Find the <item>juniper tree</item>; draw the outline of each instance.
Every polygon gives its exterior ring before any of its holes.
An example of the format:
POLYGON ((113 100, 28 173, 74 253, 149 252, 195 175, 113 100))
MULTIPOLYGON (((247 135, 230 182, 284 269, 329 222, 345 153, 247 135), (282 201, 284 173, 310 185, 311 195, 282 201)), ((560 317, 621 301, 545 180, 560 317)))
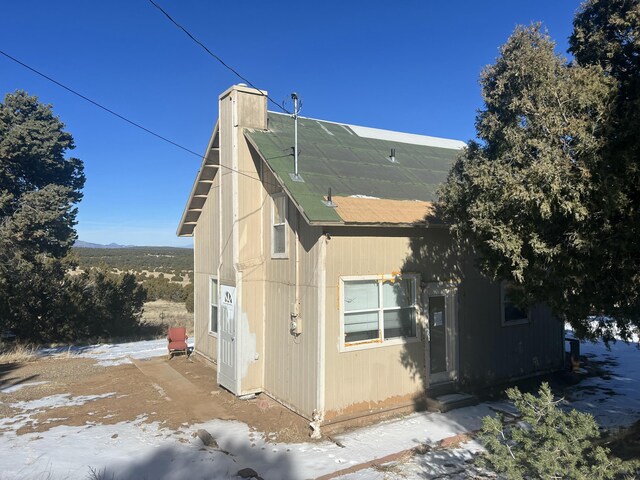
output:
POLYGON ((64 128, 64 124, 53 114, 51 106, 40 103, 36 97, 20 91, 13 94, 7 94, 0 106, 0 327, 14 329, 17 333, 32 336, 41 329, 48 320, 50 310, 60 294, 67 266, 62 260, 77 238, 74 228, 77 210, 74 204, 81 199, 85 179, 82 162, 75 158, 65 158, 66 152, 74 148, 73 138, 64 128))
POLYGON ((614 84, 615 89, 610 113, 603 132, 604 146, 600 153, 600 160, 591 171, 593 182, 599 186, 590 208, 594 218, 592 248, 593 262, 597 267, 594 278, 598 290, 593 292, 595 309, 615 316, 623 330, 631 323, 637 326, 640 306, 640 0, 590 0, 583 4, 574 21, 574 30, 570 40, 570 50, 579 66, 598 66, 614 84))
POLYGON ((23 92, 8 94, 0 105, 0 330, 11 329, 22 339, 37 341, 66 340, 131 333, 140 318, 146 291, 128 273, 119 279, 97 271, 70 278, 66 272, 75 264, 66 256, 76 239, 76 203, 81 200, 85 178, 82 160, 64 155, 75 147, 72 136, 64 130, 64 125, 53 113, 50 105, 41 104, 38 99, 23 92))
POLYGON ((640 21, 639 0, 594 0, 585 4, 577 16, 571 41, 574 63, 555 53, 555 44, 539 25, 518 27, 502 48, 497 61, 482 72, 481 81, 484 104, 476 119, 477 140, 471 142, 454 166, 441 193, 442 208, 459 238, 469 242, 478 251, 480 269, 492 278, 512 280, 519 288, 516 300, 523 306, 537 302, 547 302, 559 317, 572 323, 581 337, 606 332, 590 330, 586 318, 594 312, 614 316, 624 337, 637 327, 640 314, 640 186, 638 102, 640 21))

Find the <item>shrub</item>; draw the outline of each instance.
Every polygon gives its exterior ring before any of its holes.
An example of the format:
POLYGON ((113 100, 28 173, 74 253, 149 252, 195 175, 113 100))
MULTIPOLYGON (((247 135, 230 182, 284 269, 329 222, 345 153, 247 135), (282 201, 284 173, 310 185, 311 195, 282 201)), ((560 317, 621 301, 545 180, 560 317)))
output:
POLYGON ((186 292, 185 305, 187 312, 192 313, 194 312, 194 287, 192 283, 190 283, 183 288, 186 292))
POLYGON ((150 278, 144 281, 144 285, 147 290, 149 300, 157 300, 161 299, 176 302, 183 302, 186 297, 186 293, 182 285, 170 282, 169 279, 162 277, 150 278))
POLYGON ((484 418, 482 432, 478 435, 486 449, 486 453, 478 458, 477 462, 480 466, 491 469, 511 479, 547 478, 563 478, 591 480, 622 478, 625 473, 631 472, 638 466, 611 456, 609 449, 595 444, 600 436, 597 424, 592 415, 574 410, 567 412, 558 407, 559 401, 554 401, 553 395, 548 384, 543 382, 537 397, 528 393, 522 393, 516 388, 508 389, 506 393, 522 416, 516 424, 506 425, 502 416, 484 418))
POLYGON ((58 318, 56 322, 57 326, 57 340, 75 340, 85 338, 96 338, 117 337, 131 335, 137 331, 147 295, 145 288, 137 282, 133 274, 127 273, 120 275, 115 275, 99 270, 93 270, 87 273, 70 278, 63 296, 63 303, 57 307, 58 318))

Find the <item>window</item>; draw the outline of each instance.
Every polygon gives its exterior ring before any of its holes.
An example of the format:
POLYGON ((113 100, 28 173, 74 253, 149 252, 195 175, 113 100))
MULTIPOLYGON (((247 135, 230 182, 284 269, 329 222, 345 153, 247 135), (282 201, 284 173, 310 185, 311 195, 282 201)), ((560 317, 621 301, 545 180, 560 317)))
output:
POLYGON ((287 233, 286 228, 287 206, 287 196, 283 193, 273 194, 272 225, 272 257, 279 258, 287 258, 287 233))
POLYGON ((343 347, 369 346, 373 344, 396 343, 408 338, 417 338, 417 323, 416 276, 409 275, 399 276, 388 275, 383 277, 371 277, 343 278, 341 283, 343 347))
POLYGON ((210 288, 210 311, 209 332, 213 334, 217 334, 218 330, 218 283, 217 279, 211 277, 210 288))
POLYGON ((501 300, 502 322, 503 326, 524 324, 529 322, 529 313, 522 309, 511 301, 510 294, 515 288, 510 282, 502 282, 501 287, 501 300))

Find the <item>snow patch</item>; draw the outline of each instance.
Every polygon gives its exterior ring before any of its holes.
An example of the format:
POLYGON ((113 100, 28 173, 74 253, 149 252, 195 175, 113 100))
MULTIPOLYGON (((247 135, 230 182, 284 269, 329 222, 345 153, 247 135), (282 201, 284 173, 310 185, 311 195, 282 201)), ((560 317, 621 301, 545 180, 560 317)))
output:
POLYGON ((24 411, 37 410, 47 408, 53 408, 84 405, 87 402, 104 398, 107 398, 115 395, 115 392, 111 392, 97 395, 84 395, 73 397, 69 393, 52 395, 35 400, 18 402, 9 404, 10 407, 24 411))
POLYGON ((39 381, 37 382, 21 383, 2 388, 0 388, 0 393, 13 393, 25 387, 32 386, 40 385, 45 384, 50 382, 47 381, 39 381))
MULTIPOLYGON (((131 363, 133 359, 142 360, 167 355, 167 342, 164 338, 157 340, 153 340, 112 344, 100 344, 88 346, 67 346, 52 348, 44 348, 37 351, 38 355, 43 356, 72 355, 82 358, 90 358, 96 360, 97 364, 105 367, 131 363)), ((191 342, 188 347, 194 347, 191 342)))

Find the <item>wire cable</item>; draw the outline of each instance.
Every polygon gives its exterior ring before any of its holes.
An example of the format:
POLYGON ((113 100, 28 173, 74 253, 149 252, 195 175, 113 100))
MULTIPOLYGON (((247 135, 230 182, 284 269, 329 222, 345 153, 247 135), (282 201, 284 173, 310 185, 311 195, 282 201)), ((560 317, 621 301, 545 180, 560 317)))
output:
POLYGON ((283 106, 277 103, 265 93, 237 71, 222 60, 219 56, 214 53, 206 46, 192 35, 185 27, 180 24, 167 12, 153 0, 148 0, 150 3, 166 16, 168 20, 181 30, 192 40, 202 48, 210 55, 239 78, 255 89, 268 99, 272 103, 281 110, 291 116, 293 114, 283 106))
POLYGON ((93 100, 81 94, 73 89, 50 77, 1 50, 0 53, 1 54, 18 64, 55 84, 79 97, 105 111, 134 126, 164 141, 201 158, 201 155, 161 135, 156 133, 137 123, 121 115, 93 100))
MULTIPOLYGON (((0 49, 0 54, 29 70, 84 100, 145 132, 199 158, 202 159, 203 155, 199 154, 194 151, 175 142, 133 121, 95 101, 34 68, 21 61, 5 52, 0 49)), ((280 185, 266 181, 225 165, 219 164, 220 167, 237 173, 251 179, 270 185, 279 187, 280 185)))

